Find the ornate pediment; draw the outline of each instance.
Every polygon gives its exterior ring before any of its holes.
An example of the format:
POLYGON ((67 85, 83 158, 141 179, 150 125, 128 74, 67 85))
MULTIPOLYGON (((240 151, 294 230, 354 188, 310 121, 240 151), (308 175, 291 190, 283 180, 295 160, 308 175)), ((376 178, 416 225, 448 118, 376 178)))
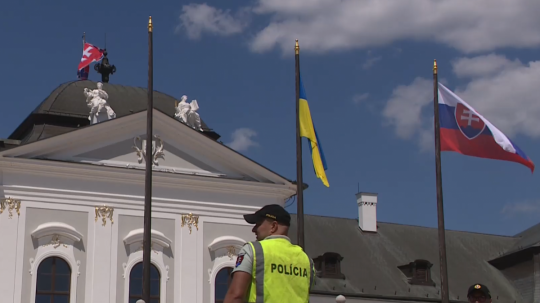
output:
POLYGON ((39 225, 30 235, 35 239, 42 245, 53 245, 54 249, 60 246, 66 246, 66 244, 72 245, 77 242, 82 241, 83 235, 73 227, 67 224, 59 222, 50 222, 39 225))
MULTIPOLYGON (((158 231, 151 229, 151 235, 152 247, 156 248, 155 245, 159 245, 159 246, 164 248, 168 248, 172 245, 172 241, 168 238, 162 233, 158 231)), ((141 229, 136 229, 129 232, 128 234, 123 240, 125 244, 130 246, 135 244, 136 245, 142 245, 144 232, 144 228, 139 228, 141 229)))
POLYGON ((233 236, 222 236, 215 239, 208 245, 208 249, 215 254, 215 258, 227 257, 232 260, 238 253, 242 247, 246 242, 246 241, 240 238, 233 236))
MULTIPOLYGON (((263 191, 271 196, 278 195, 284 198, 289 197, 296 191, 296 187, 288 180, 270 171, 266 168, 250 160, 219 142, 209 139, 198 131, 155 109, 153 135, 159 136, 159 141, 152 137, 156 147, 152 150, 153 154, 146 156, 154 162, 153 171, 185 177, 213 177, 241 181, 258 181, 257 186, 250 186, 259 195, 263 191)), ((146 140, 150 145, 150 138, 146 138, 146 112, 140 112, 111 120, 106 123, 97 123, 91 127, 83 128, 43 140, 1 151, 0 158, 20 158, 58 161, 72 163, 81 163, 96 166, 121 168, 125 170, 144 170, 146 165, 143 155, 142 141, 146 140), (134 149, 134 139, 138 136, 140 141, 136 139, 136 149, 134 149)), ((207 178, 208 182, 217 183, 212 178, 207 178)))

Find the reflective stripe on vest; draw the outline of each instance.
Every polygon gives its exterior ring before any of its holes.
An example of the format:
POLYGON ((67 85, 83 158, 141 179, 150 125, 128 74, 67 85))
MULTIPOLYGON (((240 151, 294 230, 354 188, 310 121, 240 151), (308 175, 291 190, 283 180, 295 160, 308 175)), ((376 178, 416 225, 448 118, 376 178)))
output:
POLYGON ((251 244, 253 249, 254 255, 255 275, 256 297, 256 303, 264 303, 264 268, 265 270, 264 261, 264 256, 262 246, 259 242, 255 242, 251 244))
MULTIPOLYGON (((269 276, 265 281, 265 266, 265 262, 271 262, 267 257, 265 261, 265 257, 262 242, 249 242, 253 252, 253 268, 252 277, 253 281, 248 293, 247 302, 260 303, 265 303, 284 302, 285 296, 290 295, 285 289, 288 287, 297 287, 301 289, 307 285, 297 280, 291 285, 292 280, 286 279, 282 279, 284 284, 282 288, 272 289, 273 298, 269 299, 265 294, 265 283, 269 281, 269 276)), ((288 302, 294 303, 298 302, 301 303, 309 301, 309 292, 313 283, 314 276, 313 261, 297 246, 284 239, 262 240, 271 242, 264 242, 265 246, 274 246, 279 249, 279 254, 301 254, 290 262, 300 266, 300 267, 289 265, 289 267, 281 265, 270 264, 270 271, 291 276, 297 276, 301 277, 305 272, 306 276, 309 272, 309 284, 306 289, 306 298, 297 299, 297 301, 290 301, 292 297, 287 297, 288 302), (309 264, 309 271, 305 268, 309 264), (309 259, 309 263, 305 262, 309 259)), ((275 287, 277 281, 273 278, 270 286, 275 287)), ((282 282, 277 282, 278 285, 282 282)), ((274 255, 277 253, 274 251, 274 255)))

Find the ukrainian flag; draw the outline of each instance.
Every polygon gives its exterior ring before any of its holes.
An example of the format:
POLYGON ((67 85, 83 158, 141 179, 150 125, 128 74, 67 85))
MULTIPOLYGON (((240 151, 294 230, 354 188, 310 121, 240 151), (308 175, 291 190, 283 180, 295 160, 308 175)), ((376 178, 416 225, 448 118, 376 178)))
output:
POLYGON ((302 81, 300 76, 299 87, 300 85, 299 100, 299 114, 300 136, 308 139, 311 147, 310 151, 312 156, 314 170, 317 177, 322 181, 325 186, 330 187, 325 172, 327 167, 321 142, 314 127, 314 126, 310 112, 306 94, 302 81))

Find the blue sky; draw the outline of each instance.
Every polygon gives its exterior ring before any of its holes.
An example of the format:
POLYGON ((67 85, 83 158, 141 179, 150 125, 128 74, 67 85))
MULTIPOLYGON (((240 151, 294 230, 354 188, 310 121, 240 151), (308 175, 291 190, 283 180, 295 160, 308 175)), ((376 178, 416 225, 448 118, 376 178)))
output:
MULTIPOLYGON (((254 160, 291 179, 295 179, 295 121, 294 38, 300 39, 302 76, 311 110, 327 159, 330 188, 326 188, 313 174, 308 150, 304 147, 304 180, 311 186, 305 193, 305 210, 307 214, 357 218, 356 190, 379 193, 378 221, 437 227, 432 120, 432 59, 438 59, 440 79, 505 133, 536 163, 540 163, 540 104, 536 90, 540 72, 538 49, 540 42, 540 22, 536 15, 540 2, 527 0, 445 0, 439 1, 417 0, 381 3, 374 0, 303 0, 254 0, 249 1, 212 1, 202 2, 94 1, 90 4, 63 0, 48 5, 41 1, 12 1, 4 3, 0 16, 2 51, 2 110, 0 114, 0 137, 6 138, 25 117, 59 84, 76 79, 76 67, 81 57, 81 35, 86 32, 88 42, 104 48, 105 32, 110 61, 117 66, 117 73, 111 76, 111 83, 146 87, 147 83, 147 18, 152 14, 154 25, 154 88, 179 98, 183 94, 198 100, 201 117, 222 136, 223 141, 254 160), (484 10, 487 1, 492 10, 484 10)), ((443 152, 442 162, 446 227, 454 230, 513 235, 537 223, 540 213, 540 176, 515 163, 474 158, 443 152)), ((99 76, 91 69, 90 80, 98 80, 99 76)))

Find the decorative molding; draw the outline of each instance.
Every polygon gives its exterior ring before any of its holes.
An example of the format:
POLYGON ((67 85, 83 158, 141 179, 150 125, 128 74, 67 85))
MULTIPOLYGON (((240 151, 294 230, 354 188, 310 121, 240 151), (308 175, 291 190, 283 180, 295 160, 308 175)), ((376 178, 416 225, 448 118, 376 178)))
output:
POLYGON ((29 260, 30 266, 29 270, 29 274, 32 275, 33 263, 34 265, 35 260, 34 258, 30 258, 29 260))
POLYGON ((102 218, 102 226, 106 226, 106 219, 109 218, 111 222, 111 224, 114 224, 113 216, 114 208, 103 205, 104 206, 96 206, 95 209, 96 218, 95 216, 95 222, 97 222, 99 216, 102 218))
POLYGON ((236 253, 236 248, 233 246, 228 246, 227 249, 227 255, 231 261, 232 259, 233 261, 234 256, 238 255, 236 253))
MULTIPOLYGON (((168 238, 162 233, 156 230, 152 229, 151 232, 151 239, 152 245, 157 244, 164 248, 169 248, 172 244, 172 240, 168 238)), ((144 229, 142 228, 136 229, 129 232, 127 236, 123 240, 125 245, 129 245, 137 243, 143 243, 144 229)))
POLYGON ((217 238, 216 238, 208 245, 208 249, 211 251, 215 251, 221 248, 232 247, 237 248, 239 251, 245 243, 248 243, 246 241, 238 237, 232 236, 222 236, 217 238))
MULTIPOLYGON (((105 182, 139 185, 144 186, 144 180, 141 170, 129 169, 118 170, 117 168, 104 166, 84 165, 77 163, 59 161, 55 161, 53 166, 50 162, 37 159, 9 158, 4 158, 0 157, 0 168, 5 172, 11 172, 24 173, 34 177, 40 177, 44 175, 51 177, 68 178, 72 178, 77 180, 93 182, 97 180, 105 182)), ((277 199, 286 199, 295 193, 287 184, 276 184, 260 182, 247 182, 243 180, 220 178, 209 178, 192 174, 164 174, 154 176, 153 179, 156 187, 163 188, 171 188, 177 190, 198 190, 224 194, 245 195, 277 199)), ((16 186, 4 186, 2 188, 11 188, 16 186)), ((107 196, 105 193, 99 196, 107 196)), ((74 192, 85 192, 83 191, 71 191, 74 192)), ((241 214, 247 210, 243 209, 241 214)), ((144 196, 140 199, 144 200, 144 196)))
MULTIPOLYGON (((166 281, 170 279, 168 274, 170 269, 168 265, 164 265, 162 261, 152 258, 150 263, 157 267, 159 272, 160 272, 160 277, 166 281)), ((139 257, 134 258, 126 263, 125 261, 122 265, 123 269, 123 273, 122 276, 124 279, 128 279, 131 271, 134 266, 139 263, 142 262, 142 254, 140 258, 137 258, 139 257)))
POLYGON ((80 241, 84 236, 73 227, 67 224, 59 222, 48 222, 50 223, 45 223, 38 226, 31 234, 32 238, 39 239, 48 236, 52 236, 53 238, 50 243, 57 240, 62 241, 61 237, 68 239, 75 243, 80 241))
POLYGON ((43 246, 47 246, 52 245, 55 249, 62 245, 65 248, 67 248, 67 245, 63 243, 62 242, 59 235, 53 235, 51 240, 50 243, 42 245, 43 246))
POLYGON ((6 208, 7 207, 9 214, 9 219, 12 219, 14 209, 17 213, 19 217, 20 216, 20 212, 21 200, 15 199, 8 197, 9 198, 4 198, 0 200, 0 214, 2 214, 6 208))
MULTIPOLYGON (((163 141, 158 135, 154 135, 155 140, 152 140, 152 165, 155 166, 159 165, 158 158, 164 159, 164 146, 163 141)), ((146 161, 147 157, 146 156, 146 146, 147 140, 142 140, 141 148, 138 147, 138 141, 141 141, 140 137, 136 136, 133 140, 134 144, 133 149, 135 149, 138 159, 137 159, 139 163, 142 163, 143 159, 146 161)))
POLYGON ((194 215, 191 213, 187 214, 189 215, 182 215, 182 220, 181 227, 184 227, 184 225, 187 225, 189 229, 190 235, 192 232, 192 226, 196 226, 195 227, 198 231, 198 226, 199 216, 194 215))

